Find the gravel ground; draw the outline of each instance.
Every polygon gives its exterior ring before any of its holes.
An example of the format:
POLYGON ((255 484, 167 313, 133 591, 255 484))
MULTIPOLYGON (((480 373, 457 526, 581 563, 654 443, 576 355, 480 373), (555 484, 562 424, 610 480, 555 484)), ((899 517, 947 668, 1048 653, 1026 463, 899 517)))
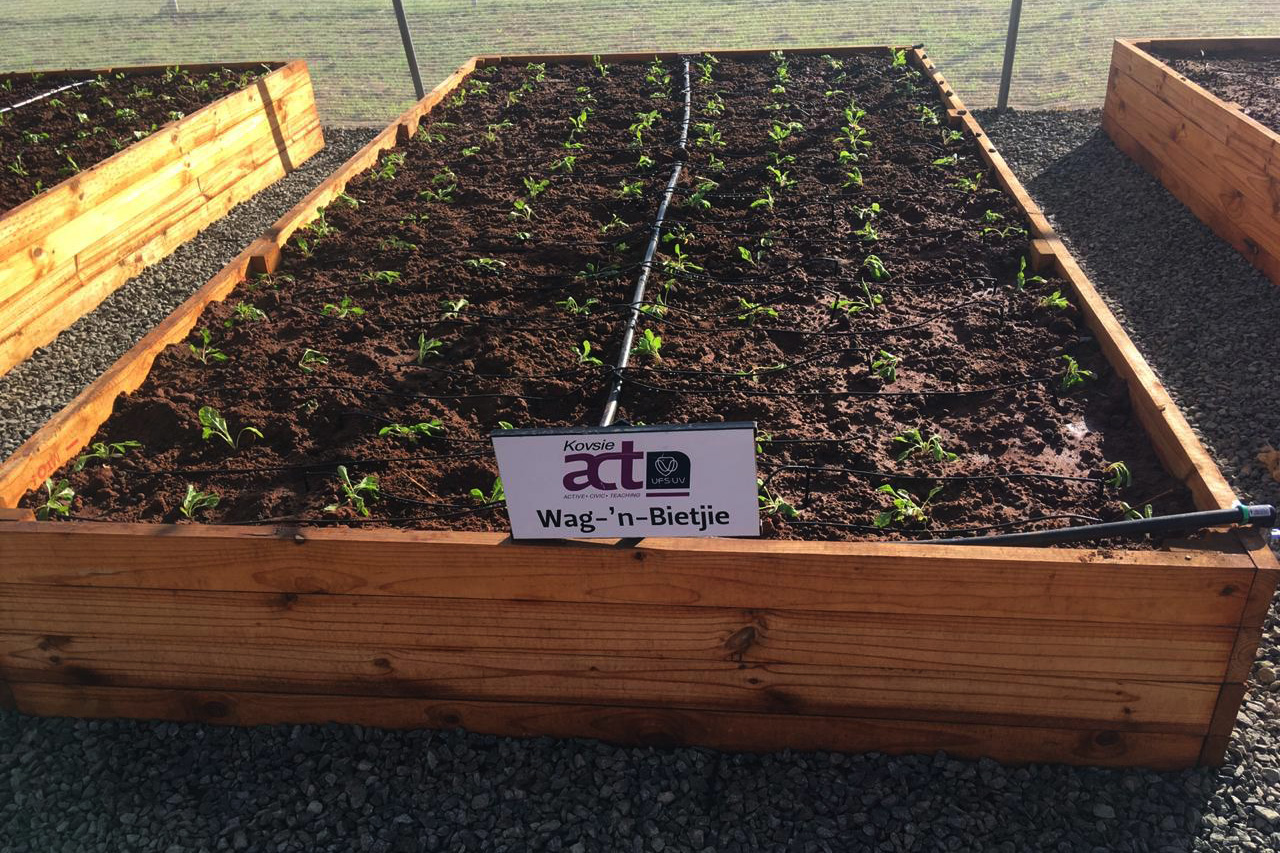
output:
MULTIPOLYGON (((1263 648, 1268 665, 1257 670, 1225 768, 1169 773, 1041 766, 1010 768, 933 756, 900 758, 822 754, 722 755, 702 750, 622 749, 587 741, 513 740, 452 732, 388 732, 351 726, 230 728, 121 721, 40 720, 0 712, 0 851, 378 851, 459 850, 640 851, 1088 851, 1280 851, 1280 741, 1277 625, 1273 614, 1263 648)), ((1280 294, 1109 144, 1097 128, 1097 112, 1015 114, 998 121, 983 116, 993 136, 1060 228, 1246 498, 1280 501, 1277 484, 1263 477, 1251 456, 1264 439, 1278 444, 1274 330, 1280 294)), ((43 417, 9 405, 22 422, 43 417)))
POLYGON ((325 129, 326 147, 297 170, 240 205, 161 262, 150 267, 109 296, 102 304, 0 379, 0 460, 6 457, 174 309, 371 138, 376 129, 325 129))

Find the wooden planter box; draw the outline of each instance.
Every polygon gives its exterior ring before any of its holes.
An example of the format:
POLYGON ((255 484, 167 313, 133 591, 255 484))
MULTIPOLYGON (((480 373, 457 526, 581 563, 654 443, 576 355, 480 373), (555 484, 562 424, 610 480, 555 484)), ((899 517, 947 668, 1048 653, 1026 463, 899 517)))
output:
MULTIPOLYGON (((518 543, 495 533, 31 521, 26 510, 0 512, 0 675, 8 704, 31 714, 145 717, 236 724, 339 721, 390 727, 456 727, 507 735, 585 736, 641 744, 698 744, 730 750, 815 749, 933 752, 1000 759, 1175 768, 1222 761, 1274 587, 1277 563, 1258 538, 1225 533, 1195 546, 1161 551, 973 547, 924 544, 647 539, 633 547, 611 542, 518 543)), ((139 386, 161 348, 184 340, 206 304, 223 298, 252 271, 273 270, 282 244, 386 149, 415 134, 420 119, 479 64, 535 57, 476 57, 395 122, 204 286, 0 468, 0 501, 9 507, 86 444, 117 398, 139 386)), ((1034 258, 1072 283, 1078 305, 1130 390, 1134 405, 1167 467, 1190 487, 1200 508, 1228 507, 1234 496, 1152 372, 977 124, 922 51, 910 53, 946 98, 952 123, 976 134, 989 169, 1026 210, 1035 231, 1034 258)), ((815 50, 825 53, 890 52, 876 47, 815 50)))
POLYGON ((1241 112, 1234 104, 1228 103, 1170 68, 1147 50, 1155 49, 1174 54, 1228 49, 1273 56, 1280 55, 1280 38, 1210 38, 1202 39, 1115 40, 1102 125, 1117 146, 1145 168, 1219 236, 1230 243, 1275 283, 1280 285, 1280 134, 1241 112))
MULTIPOLYGON (((0 216, 0 376, 96 306, 125 281, 162 258, 233 208, 284 176, 324 147, 307 65, 302 61, 267 64, 276 68, 252 86, 217 100, 0 216)), ((195 70, 262 68, 262 62, 189 67, 195 70)), ((49 79, 90 76, 106 71, 64 71, 44 75, 49 79)), ((108 69, 112 72, 164 71, 164 67, 108 69)), ((0 79, 23 79, 30 74, 3 74, 0 79)))

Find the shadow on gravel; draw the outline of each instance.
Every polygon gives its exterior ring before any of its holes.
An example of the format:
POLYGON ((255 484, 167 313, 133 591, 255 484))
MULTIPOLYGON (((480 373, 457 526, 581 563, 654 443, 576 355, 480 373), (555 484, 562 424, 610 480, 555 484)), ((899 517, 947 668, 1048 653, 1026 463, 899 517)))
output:
POLYGON ((17 851, 108 849, 312 851, 544 850, 555 851, 1000 851, 1185 851, 1215 830, 1202 817, 1216 784, 1210 772, 1153 773, 1042 766, 1015 768, 935 757, 844 756, 831 754, 728 755, 702 750, 621 749, 590 741, 514 740, 452 732, 393 732, 346 726, 282 726, 241 729, 176 724, 35 719, 6 711, 0 718, 0 848, 17 851))

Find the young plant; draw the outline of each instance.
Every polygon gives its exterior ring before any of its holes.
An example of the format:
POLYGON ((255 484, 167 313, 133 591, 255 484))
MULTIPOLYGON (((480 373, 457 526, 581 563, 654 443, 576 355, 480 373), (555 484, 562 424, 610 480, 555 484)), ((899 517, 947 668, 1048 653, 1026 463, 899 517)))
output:
POLYGON ((512 204, 512 210, 508 213, 509 218, 514 219, 529 221, 533 219, 535 215, 533 206, 526 199, 515 199, 512 204))
POLYGON ((366 475, 357 482, 353 483, 350 478, 347 468, 343 465, 338 465, 336 470, 343 499, 341 503, 331 504, 325 507, 325 512, 335 512, 344 503, 354 508, 358 514, 364 517, 370 517, 370 512, 366 504, 379 498, 379 491, 378 478, 374 475, 366 475))
POLYGON ((459 319, 464 311, 471 303, 464 297, 459 297, 452 300, 442 300, 441 303, 444 308, 440 316, 444 320, 455 320, 459 319))
POLYGON ((135 449, 143 447, 139 441, 127 440, 120 442, 96 442, 91 445, 89 452, 77 457, 72 468, 73 472, 80 472, 92 459, 100 459, 106 462, 116 458, 123 458, 130 449, 135 449))
POLYGON ((687 203, 693 208, 702 210, 711 209, 713 205, 707 196, 712 192, 718 188, 719 184, 713 181, 705 179, 701 179, 696 185, 694 191, 689 195, 687 203))
POLYGON ((526 177, 522 179, 526 191, 528 199, 532 200, 545 191, 548 187, 550 183, 550 179, 544 179, 538 180, 530 177, 526 177))
POLYGON ((35 513, 38 520, 47 520, 53 516, 58 515, 65 517, 69 516, 75 492, 70 486, 68 480, 64 479, 55 483, 52 478, 47 478, 44 484, 46 495, 45 503, 36 508, 35 513))
POLYGON ((194 519, 196 512, 212 510, 219 504, 220 498, 218 494, 212 492, 206 493, 198 491, 192 484, 188 484, 182 502, 179 507, 180 512, 189 519, 194 519))
POLYGON ((918 105, 914 108, 919 112, 919 122, 924 125, 936 126, 939 125, 939 118, 935 110, 926 105, 918 105))
POLYGON ((890 274, 880 258, 874 254, 870 254, 864 261, 862 268, 868 270, 873 281, 883 281, 889 278, 890 274))
POLYGON ((437 338, 428 338, 424 333, 420 333, 417 342, 417 348, 416 363, 422 365, 428 357, 439 357, 444 342, 437 338))
POLYGON ((479 503, 486 504, 497 504, 505 501, 505 493, 501 478, 497 477, 493 482, 492 486, 487 494, 479 488, 472 488, 469 493, 470 497, 479 503))
POLYGON ((650 329, 646 328, 643 332, 643 336, 636 340, 631 352, 633 354, 638 354, 650 356, 653 360, 661 360, 660 352, 662 344, 662 338, 650 329))
POLYGON ((580 346, 575 348, 574 351, 578 357, 578 363, 596 366, 602 366, 603 362, 598 358, 590 354, 593 348, 591 344, 588 340, 583 340, 580 346))
POLYGON ((594 55, 592 58, 592 66, 597 73, 602 77, 607 77, 609 73, 608 69, 609 65, 602 63, 600 55, 594 55))
POLYGON ((804 125, 796 121, 790 121, 785 124, 774 121, 767 135, 780 149, 785 141, 798 131, 804 131, 804 125))
POLYGON ((365 313, 364 309, 355 304, 348 295, 344 295, 339 303, 324 303, 322 310, 322 314, 327 317, 338 319, 359 318, 365 313))
POLYGON ((230 328, 234 326, 237 322, 253 322, 262 321, 267 319, 266 313, 251 304, 241 301, 236 304, 233 314, 224 321, 224 326, 230 328))
POLYGON ((442 431, 442 421, 437 418, 427 422, 422 422, 410 425, 404 425, 396 423, 379 429, 379 436, 392 436, 406 439, 411 443, 416 443, 421 438, 429 438, 442 431))
POLYGON ((202 439, 207 440, 216 435, 221 438, 233 449, 238 450, 241 439, 246 432, 262 439, 263 433, 255 427, 245 425, 233 438, 229 430, 227 422, 215 408, 206 405, 201 407, 198 412, 198 417, 202 430, 202 439))
POLYGON ((718 116, 723 113, 726 105, 720 93, 713 93, 703 107, 703 112, 712 116, 718 116))
POLYGON ((771 213, 774 212, 776 200, 769 187, 764 187, 762 196, 751 202, 750 209, 765 208, 771 213))
POLYGON ((627 199, 631 198, 638 199, 643 198, 644 184, 644 180, 638 180, 631 182, 624 181, 621 182, 618 194, 620 198, 627 199))
POLYGON ((737 320, 753 325, 756 319, 760 317, 767 317, 775 320, 778 316, 778 312, 771 307, 749 301, 742 297, 738 297, 739 309, 742 313, 737 316, 737 320))
POLYGON ((897 374, 897 368, 900 362, 900 358, 885 350, 879 350, 879 356, 872 361, 871 368, 874 373, 887 383, 896 382, 897 374))
POLYGON ((976 193, 980 187, 983 179, 983 173, 979 172, 974 174, 972 179, 959 175, 951 185, 953 187, 967 193, 976 193))
POLYGON ((201 345, 189 344, 189 348, 196 359, 207 366, 210 362, 219 363, 228 361, 228 356, 219 349, 210 345, 211 334, 208 328, 201 328, 198 333, 201 339, 201 345))
POLYGON ((1153 508, 1151 504, 1146 504, 1140 509, 1131 506, 1125 502, 1121 502, 1121 506, 1124 520, 1139 520, 1153 517, 1153 508))
POLYGON ((903 49, 897 49, 893 50, 893 56, 891 66, 895 68, 902 67, 906 67, 907 63, 907 52, 905 48, 903 49))
POLYGON ((795 186, 798 182, 794 179, 790 177, 789 172, 780 169, 774 166, 767 166, 766 169, 773 178, 780 191, 795 186))
POLYGON ((1075 359, 1069 355, 1063 355, 1062 359, 1067 363, 1061 381, 1061 386, 1063 390, 1069 390, 1077 385, 1081 384, 1087 379, 1093 378, 1094 374, 1090 371, 1081 369, 1075 359))
POLYGON ((876 528, 885 528, 894 523, 903 524, 919 523, 924 524, 928 522, 927 508, 936 494, 942 490, 942 486, 935 487, 928 494, 924 501, 917 501, 916 497, 904 489, 895 489, 891 484, 884 484, 875 491, 891 496, 892 506, 878 514, 872 522, 876 528))
POLYGON ((411 243, 403 239, 396 235, 391 235, 381 240, 378 247, 385 252, 397 251, 408 252, 413 252, 419 250, 417 244, 411 243))
POLYGON ((566 155, 552 163, 551 168, 551 172, 563 171, 567 173, 573 173, 577 159, 576 155, 566 155))
POLYGON ((934 433, 926 440, 918 428, 912 428, 897 436, 893 439, 893 443, 904 445, 901 453, 896 457, 899 462, 918 452, 923 452, 940 462, 952 462, 958 459, 958 455, 943 448, 940 437, 934 433))
POLYGON ((496 275, 500 274, 501 270, 507 266, 506 262, 494 258, 486 257, 481 257, 464 260, 462 263, 469 268, 475 271, 485 273, 491 275, 496 275))
MULTIPOLYGON (((864 186, 864 180, 860 169, 856 166, 845 172, 846 178, 842 185, 842 188, 848 188, 855 187, 860 188, 864 186)), ((841 152, 842 154, 848 152, 841 152)))
POLYGON ((778 515, 787 519, 796 519, 800 514, 795 507, 780 496, 771 493, 764 483, 763 479, 757 478, 757 485, 759 490, 758 499, 761 511, 766 515, 778 515))
POLYGON ((327 365, 329 361, 328 357, 314 349, 306 348, 303 353, 298 363, 299 368, 304 372, 309 373, 313 372, 317 366, 327 365))
POLYGON ((1019 290, 1024 290, 1027 284, 1035 284, 1044 283, 1045 279, 1038 275, 1026 276, 1027 260, 1025 256, 1020 259, 1019 269, 1016 275, 1016 284, 1019 290))
POLYGON ((704 267, 694 263, 689 259, 689 255, 683 251, 681 244, 677 243, 673 246, 672 256, 663 260, 663 269, 667 274, 682 273, 700 273, 705 272, 704 267))
POLYGON ((1067 309, 1071 307, 1071 303, 1062 295, 1060 290, 1055 290, 1053 293, 1042 298, 1037 303, 1039 307, 1061 309, 1067 309))
POLYGON ((405 154, 398 152, 393 152, 385 155, 382 160, 380 165, 370 176, 376 180, 394 180, 398 169, 405 164, 405 154))
POLYGON ((1103 472, 1106 476, 1106 483, 1115 488, 1126 488, 1132 484, 1132 475, 1125 462, 1120 461, 1107 464, 1103 469, 1103 472))
POLYGON ((866 311, 874 311, 875 307, 883 303, 883 297, 879 294, 873 294, 867 283, 861 281, 860 286, 863 296, 854 298, 836 297, 833 301, 831 308, 834 311, 842 312, 849 316, 866 311))
POLYGON ((590 314, 592 306, 599 303, 599 300, 595 298, 587 298, 580 304, 575 297, 570 296, 564 300, 558 301, 555 304, 572 315, 585 316, 590 314))

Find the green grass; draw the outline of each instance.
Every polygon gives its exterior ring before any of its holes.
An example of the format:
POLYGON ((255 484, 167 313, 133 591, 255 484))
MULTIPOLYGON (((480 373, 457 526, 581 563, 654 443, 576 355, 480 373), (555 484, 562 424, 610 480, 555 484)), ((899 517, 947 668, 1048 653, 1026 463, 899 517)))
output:
MULTIPOLYGON (((630 2, 598 0, 405 0, 427 89, 473 53, 637 50, 923 42, 967 104, 977 107, 994 103, 1005 37, 1008 0, 861 0, 701 0, 630 2)), ((57 3, 9 3, 0 14, 0 70, 301 58, 310 62, 324 119, 331 123, 383 123, 414 100, 390 0, 177 0, 182 13, 174 20, 161 11, 165 0, 61 0, 57 3)), ((1103 97, 1112 36, 1277 34, 1258 32, 1257 0, 1223 0, 1215 4, 1185 0, 1085 0, 1075 3, 1025 3, 1012 98, 1014 105, 1027 108, 1098 105, 1103 97)))

